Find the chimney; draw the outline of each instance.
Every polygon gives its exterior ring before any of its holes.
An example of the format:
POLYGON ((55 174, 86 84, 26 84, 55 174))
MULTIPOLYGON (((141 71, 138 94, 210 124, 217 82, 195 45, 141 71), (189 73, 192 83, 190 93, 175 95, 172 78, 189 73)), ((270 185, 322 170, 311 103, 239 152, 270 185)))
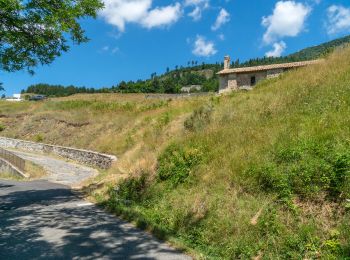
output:
POLYGON ((229 69, 230 67, 230 56, 226 55, 224 58, 224 69, 229 69))

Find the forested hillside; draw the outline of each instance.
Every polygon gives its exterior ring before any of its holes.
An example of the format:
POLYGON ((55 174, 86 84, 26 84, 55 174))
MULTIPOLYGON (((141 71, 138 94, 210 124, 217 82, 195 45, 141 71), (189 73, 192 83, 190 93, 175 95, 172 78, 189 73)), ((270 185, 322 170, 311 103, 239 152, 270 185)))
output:
MULTIPOLYGON (((218 82, 216 73, 224 67, 220 61, 214 64, 200 64, 196 61, 188 61, 187 67, 181 66, 176 66, 174 70, 167 68, 165 73, 161 75, 154 73, 151 74, 150 79, 133 81, 123 81, 114 86, 94 89, 94 88, 70 86, 66 87, 58 85, 40 84, 33 85, 22 91, 22 93, 32 93, 58 97, 63 96, 67 96, 79 93, 106 93, 110 92, 129 93, 181 93, 181 87, 193 85, 201 85, 204 92, 214 92, 218 90, 218 82)), ((350 42, 350 36, 346 36, 317 46, 307 48, 287 56, 279 57, 267 57, 251 59, 242 63, 238 60, 232 61, 231 67, 235 68, 242 67, 282 63, 309 60, 317 59, 325 56, 330 53, 336 48, 350 42)))

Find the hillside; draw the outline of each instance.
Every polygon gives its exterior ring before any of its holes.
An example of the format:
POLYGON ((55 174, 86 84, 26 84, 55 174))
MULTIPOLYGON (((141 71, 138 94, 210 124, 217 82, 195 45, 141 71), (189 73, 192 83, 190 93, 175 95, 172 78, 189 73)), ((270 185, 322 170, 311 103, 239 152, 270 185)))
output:
POLYGON ((35 103, 25 102, 16 104, 0 102, 2 135, 13 137, 92 149, 117 155, 120 160, 107 172, 103 172, 88 184, 86 191, 99 203, 119 215, 187 250, 198 258, 225 259, 347 259, 350 255, 350 47, 336 51, 322 63, 286 73, 282 77, 261 82, 253 91, 233 93, 227 96, 213 96, 174 100, 146 100, 142 94, 111 94, 77 95, 35 103))
MULTIPOLYGON (((157 75, 156 73, 152 73, 150 79, 125 82, 125 80, 114 86, 97 89, 85 87, 80 87, 70 86, 66 87, 58 85, 38 84, 29 86, 21 93, 28 93, 43 94, 49 96, 61 97, 79 93, 113 93, 117 92, 122 93, 180 93, 183 86, 201 85, 204 92, 213 92, 218 91, 218 82, 216 73, 224 67, 220 61, 215 64, 207 64, 203 63, 199 65, 197 61, 190 61, 187 67, 180 66, 176 66, 174 70, 167 68, 167 72, 161 75, 157 75)), ((343 46, 350 42, 350 36, 346 36, 335 40, 312 47, 304 49, 298 52, 282 57, 267 57, 251 59, 242 63, 238 60, 233 60, 231 66, 236 68, 241 67, 264 65, 317 59, 328 54, 338 47, 343 46)))
POLYGON ((325 54, 332 52, 335 48, 343 46, 349 43, 350 43, 350 36, 344 36, 346 37, 339 38, 319 45, 303 49, 295 53, 288 55, 287 57, 298 60, 311 60, 316 59, 320 57, 325 54))

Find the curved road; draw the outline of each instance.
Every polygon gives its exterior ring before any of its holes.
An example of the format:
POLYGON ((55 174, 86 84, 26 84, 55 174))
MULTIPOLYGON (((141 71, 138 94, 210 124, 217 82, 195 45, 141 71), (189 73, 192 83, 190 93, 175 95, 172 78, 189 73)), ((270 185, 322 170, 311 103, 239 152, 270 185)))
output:
MULTIPOLYGON (((94 205, 80 198, 67 186, 57 183, 53 183, 46 180, 41 180, 26 182, 0 180, 0 259, 168 259, 191 259, 191 258, 142 231, 106 212, 94 205)), ((36 155, 26 153, 27 158, 32 157, 38 162, 36 155)), ((57 176, 65 176, 62 172, 56 172, 57 176)), ((57 159, 47 157, 48 161, 57 159)), ((62 182, 66 181, 63 177, 62 182)))
POLYGON ((32 153, 14 150, 10 150, 15 154, 24 159, 35 163, 42 166, 46 171, 48 175, 42 178, 51 182, 58 183, 71 186, 72 187, 79 185, 83 181, 98 174, 98 171, 92 168, 84 166, 59 158, 54 158, 50 156, 42 154, 32 153))

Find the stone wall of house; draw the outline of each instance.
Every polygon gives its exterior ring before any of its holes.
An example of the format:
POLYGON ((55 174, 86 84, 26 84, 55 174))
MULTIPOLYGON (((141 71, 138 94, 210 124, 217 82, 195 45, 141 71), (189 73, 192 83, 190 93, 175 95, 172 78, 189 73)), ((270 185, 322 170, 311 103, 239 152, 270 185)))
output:
POLYGON ((228 91, 234 90, 238 90, 237 77, 235 73, 231 73, 233 74, 228 74, 220 76, 219 79, 219 93, 222 93, 228 91))
POLYGON ((267 76, 268 80, 269 78, 273 78, 277 77, 283 73, 285 71, 282 69, 271 69, 273 70, 268 70, 267 72, 267 76))
POLYGON ((254 77, 255 77, 255 82, 257 83, 262 80, 265 79, 266 79, 267 75, 266 71, 261 71, 263 72, 244 73, 241 73, 237 75, 237 84, 239 88, 249 88, 254 86, 251 86, 251 78, 254 77))
POLYGON ((0 137, 0 147, 7 148, 13 148, 28 151, 43 153, 49 153, 61 156, 81 163, 86 165, 98 167, 103 169, 107 169, 111 167, 112 163, 118 159, 114 156, 96 152, 88 150, 79 149, 67 147, 38 143, 16 139, 8 138, 4 137, 0 137))
POLYGON ((235 73, 223 75, 220 75, 219 80, 219 93, 223 93, 227 91, 237 90, 242 89, 251 88, 251 78, 255 76, 255 80, 256 84, 260 81, 267 78, 272 78, 277 77, 283 73, 285 71, 282 69, 274 69, 270 70, 257 72, 241 73, 235 73))

